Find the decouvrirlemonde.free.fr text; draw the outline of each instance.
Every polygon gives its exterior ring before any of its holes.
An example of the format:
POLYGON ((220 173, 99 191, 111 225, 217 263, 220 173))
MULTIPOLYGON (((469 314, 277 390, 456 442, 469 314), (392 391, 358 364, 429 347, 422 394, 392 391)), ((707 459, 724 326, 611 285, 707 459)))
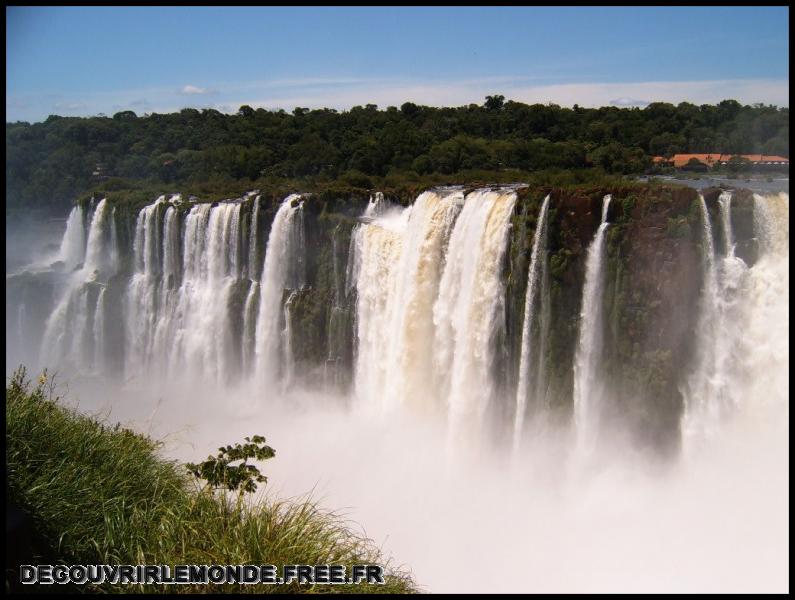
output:
POLYGON ((171 584, 261 584, 283 585, 294 583, 305 585, 326 584, 384 584, 384 568, 379 565, 364 564, 351 566, 349 574, 346 565, 306 565, 302 564, 286 565, 280 568, 274 565, 100 565, 20 565, 20 580, 22 584, 146 584, 150 585, 171 584))

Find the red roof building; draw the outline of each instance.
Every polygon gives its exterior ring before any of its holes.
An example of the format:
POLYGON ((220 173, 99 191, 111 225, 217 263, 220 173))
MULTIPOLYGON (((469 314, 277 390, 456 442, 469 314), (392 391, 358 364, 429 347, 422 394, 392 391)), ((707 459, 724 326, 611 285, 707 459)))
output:
MULTIPOLYGON (((692 158, 709 167, 713 167, 717 164, 722 165, 727 165, 734 155, 728 154, 706 153, 694 153, 690 154, 675 154, 670 160, 660 156, 652 157, 652 162, 656 164, 672 164, 675 168, 680 168, 686 166, 692 158)), ((745 159, 753 165, 789 165, 789 159, 785 157, 774 155, 752 154, 737 155, 738 156, 745 159)))

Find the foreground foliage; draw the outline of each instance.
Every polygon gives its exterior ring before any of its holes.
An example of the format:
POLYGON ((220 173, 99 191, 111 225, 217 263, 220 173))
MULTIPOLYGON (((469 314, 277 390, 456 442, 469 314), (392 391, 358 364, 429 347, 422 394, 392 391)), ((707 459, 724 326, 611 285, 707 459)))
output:
POLYGON ((256 435, 252 438, 246 437, 245 444, 228 445, 220 448, 216 456, 210 456, 204 461, 200 463, 189 463, 185 465, 187 470, 198 479, 206 481, 208 486, 214 489, 220 489, 224 488, 230 491, 238 490, 240 495, 255 492, 259 483, 267 483, 267 477, 261 474, 256 466, 247 462, 249 459, 266 460, 275 456, 275 451, 269 446, 265 445, 266 439, 262 436, 256 435), (230 464, 237 461, 243 461, 236 465, 230 464))
MULTIPOLYGON (((83 591, 196 592, 237 591, 260 593, 335 591, 358 592, 414 592, 416 587, 409 575, 388 565, 370 540, 358 535, 336 514, 322 511, 311 500, 293 501, 232 502, 229 496, 206 487, 199 491, 184 468, 157 456, 159 443, 117 425, 112 427, 61 406, 45 373, 33 387, 27 379, 24 369, 18 370, 9 381, 6 392, 7 500, 32 515, 36 535, 47 547, 38 549, 39 563, 59 561, 69 564, 342 564, 377 563, 387 567, 386 585, 330 586, 287 585, 107 586, 83 591)), ((7 572, 7 581, 18 574, 7 572)))

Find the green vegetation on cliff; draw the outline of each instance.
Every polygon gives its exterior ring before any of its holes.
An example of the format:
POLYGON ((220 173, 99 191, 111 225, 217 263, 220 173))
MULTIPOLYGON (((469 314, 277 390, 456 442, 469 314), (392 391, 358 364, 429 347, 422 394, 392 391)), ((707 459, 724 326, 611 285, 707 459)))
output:
POLYGON ((237 114, 226 115, 214 110, 184 109, 177 113, 139 116, 129 110, 110 117, 72 118, 52 116, 42 123, 6 124, 7 172, 6 196, 9 206, 62 209, 89 191, 148 193, 152 188, 177 187, 203 197, 260 187, 317 190, 337 186, 362 189, 423 188, 445 183, 529 181, 557 185, 606 173, 621 174, 645 171, 651 155, 684 152, 770 153, 788 155, 788 108, 758 105, 744 106, 730 99, 715 105, 653 103, 642 109, 609 107, 591 109, 504 101, 501 96, 489 96, 484 104, 441 109, 408 103, 380 110, 374 104, 345 111, 296 109, 291 113, 241 107, 237 114))
MULTIPOLYGON (((214 494, 208 487, 198 491, 186 469, 157 455, 159 443, 119 426, 112 427, 62 407, 54 396, 45 375, 32 388, 22 369, 11 378, 6 388, 6 462, 7 478, 6 501, 26 512, 33 521, 32 547, 23 559, 35 563, 96 564, 275 564, 343 564, 349 567, 354 564, 384 564, 383 558, 369 540, 355 533, 338 515, 322 511, 309 501, 236 502, 238 497, 214 494)), ((129 586, 125 591, 152 592, 211 592, 226 591, 259 593, 339 591, 403 593, 417 591, 409 575, 388 566, 385 585, 239 585, 129 586)), ((77 585, 72 591, 120 591, 105 584, 96 588, 77 585)), ((19 574, 6 572, 7 585, 19 574)))

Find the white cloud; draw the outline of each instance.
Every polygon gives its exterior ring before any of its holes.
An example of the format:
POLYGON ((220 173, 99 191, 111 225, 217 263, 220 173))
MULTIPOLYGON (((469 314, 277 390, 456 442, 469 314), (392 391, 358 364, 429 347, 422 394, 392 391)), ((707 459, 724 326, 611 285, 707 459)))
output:
POLYGON ((54 104, 54 108, 57 110, 67 112, 73 112, 80 111, 87 108, 87 104, 80 102, 59 102, 54 104))
POLYGON ((784 106, 789 105, 789 84, 787 80, 719 80, 697 81, 659 81, 624 83, 578 83, 525 85, 509 82, 498 85, 488 79, 482 80, 415 82, 386 81, 377 86, 368 84, 325 89, 297 88, 290 94, 269 95, 266 90, 261 90, 259 99, 241 98, 238 102, 228 101, 230 105, 249 104, 254 107, 291 109, 298 106, 346 109, 356 105, 371 103, 384 107, 390 105, 399 106, 406 101, 435 106, 458 106, 473 103, 482 104, 486 95, 503 94, 508 99, 528 103, 553 103, 565 106, 597 107, 610 105, 625 106, 641 106, 657 101, 677 103, 685 101, 697 104, 714 103, 731 98, 747 104, 759 102, 784 106))
MULTIPOLYGON (((656 81, 621 83, 554 83, 521 76, 429 80, 386 78, 356 79, 352 78, 304 79, 215 83, 214 87, 187 85, 180 89, 162 88, 93 91, 89 94, 52 98, 56 114, 91 115, 100 112, 113 112, 113 105, 136 107, 140 110, 159 113, 174 112, 186 107, 200 108, 214 107, 225 112, 235 112, 242 104, 269 109, 282 108, 290 112, 296 107, 347 109, 357 105, 376 104, 380 107, 399 106, 405 102, 436 106, 460 106, 472 103, 483 104, 486 95, 503 94, 507 99, 528 103, 553 103, 563 106, 579 105, 583 107, 618 106, 644 106, 650 102, 713 104, 725 99, 735 99, 745 104, 762 103, 789 107, 789 82, 785 79, 755 79, 684 81, 656 81)), ((7 119, 42 120, 50 113, 52 104, 36 104, 37 99, 31 98, 28 107, 15 105, 16 101, 26 99, 19 96, 7 99, 7 119)))
POLYGON ((215 93, 214 91, 209 89, 191 85, 185 85, 179 92, 180 94, 185 95, 206 95, 215 93))

